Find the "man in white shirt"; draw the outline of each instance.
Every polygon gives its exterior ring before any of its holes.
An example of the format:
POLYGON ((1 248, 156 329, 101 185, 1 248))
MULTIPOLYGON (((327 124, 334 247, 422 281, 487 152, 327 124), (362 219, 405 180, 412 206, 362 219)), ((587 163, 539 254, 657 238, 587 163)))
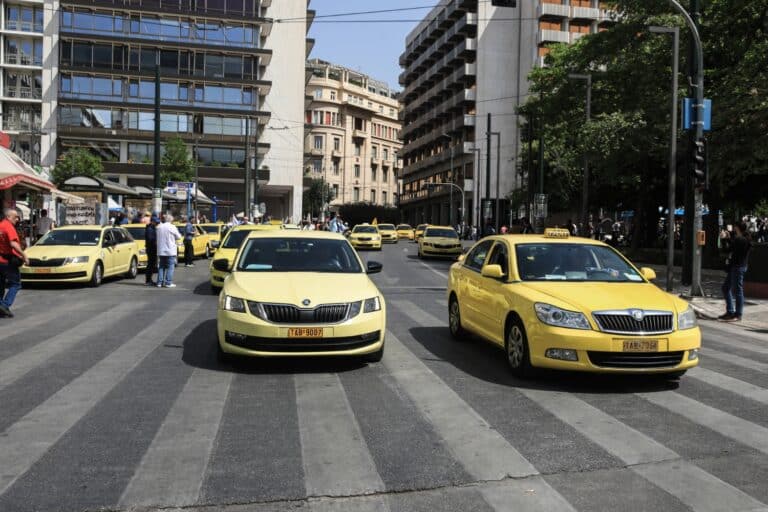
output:
POLYGON ((173 216, 167 213, 164 218, 164 222, 158 225, 156 229, 157 237, 157 252, 159 259, 158 278, 157 287, 173 288, 177 286, 172 282, 177 258, 177 242, 182 238, 180 233, 176 227, 172 224, 173 216))
POLYGON ((46 234, 54 227, 54 223, 52 219, 48 215, 48 211, 44 209, 40 211, 40 216, 37 221, 36 234, 38 239, 46 234))

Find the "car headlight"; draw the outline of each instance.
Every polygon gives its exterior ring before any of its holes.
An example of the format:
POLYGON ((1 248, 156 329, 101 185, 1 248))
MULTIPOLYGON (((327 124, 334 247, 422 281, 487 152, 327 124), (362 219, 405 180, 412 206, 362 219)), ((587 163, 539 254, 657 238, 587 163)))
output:
POLYGON ((258 318, 265 321, 269 321, 265 310, 262 303, 252 301, 248 301, 248 307, 251 313, 258 318))
POLYGON ((697 320, 696 315, 694 310, 689 306, 686 310, 678 315, 678 330, 686 330, 694 328, 697 326, 697 320))
POLYGON ((380 240, 380 236, 376 235, 372 237, 372 240, 376 241, 380 240))
POLYGON ((350 304, 350 306, 347 319, 351 319, 355 317, 360 313, 362 305, 362 301, 357 301, 359 302, 354 302, 350 304))
POLYGON ((591 327, 584 313, 565 310, 548 304, 540 303, 534 305, 536 314, 540 321, 548 325, 574 329, 590 330, 591 327))
POLYGON ((146 249, 140 249, 139 252, 140 255, 146 255, 147 253, 146 249))
POLYGON ((364 301, 363 313, 368 313, 378 311, 382 308, 381 307, 379 297, 372 297, 364 301))
POLYGON ((427 247, 431 247, 434 245, 431 243, 427 242, 423 242, 423 246, 427 247))
POLYGON ((220 297, 220 306, 222 310, 240 313, 245 313, 246 311, 245 301, 242 299, 222 294, 220 297))
POLYGON ((65 258, 63 265, 76 264, 86 263, 90 260, 88 256, 80 256, 78 257, 71 257, 65 258))

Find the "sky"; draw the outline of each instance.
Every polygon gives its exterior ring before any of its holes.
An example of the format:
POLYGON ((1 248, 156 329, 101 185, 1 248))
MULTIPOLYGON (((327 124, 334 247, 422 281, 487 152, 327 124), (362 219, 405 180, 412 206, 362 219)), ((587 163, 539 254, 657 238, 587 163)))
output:
POLYGON ((370 0, 312 0, 310 8, 315 10, 317 17, 310 31, 310 36, 317 41, 309 58, 318 58, 354 69, 386 83, 395 90, 402 89, 397 80, 401 70, 397 62, 405 47, 405 37, 429 11, 431 7, 437 4, 437 0, 387 0, 386 2, 370 0), (333 14, 388 9, 410 8, 423 7, 425 8, 416 10, 344 17, 322 18, 322 16, 333 14), (393 23, 341 23, 337 21, 378 20, 392 20, 396 19, 408 21, 393 23))

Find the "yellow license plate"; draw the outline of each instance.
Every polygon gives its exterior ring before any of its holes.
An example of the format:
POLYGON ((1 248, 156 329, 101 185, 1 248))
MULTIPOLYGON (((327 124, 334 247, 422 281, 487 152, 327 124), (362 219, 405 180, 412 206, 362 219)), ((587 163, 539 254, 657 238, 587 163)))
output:
POLYGON ((323 328, 288 328, 288 338, 323 338, 323 328))
POLYGON ((34 269, 34 273, 41 274, 48 274, 52 272, 52 270, 48 268, 36 268, 38 269, 34 269))
POLYGON ((659 343, 658 340, 623 340, 623 352, 658 352, 658 347, 659 343))

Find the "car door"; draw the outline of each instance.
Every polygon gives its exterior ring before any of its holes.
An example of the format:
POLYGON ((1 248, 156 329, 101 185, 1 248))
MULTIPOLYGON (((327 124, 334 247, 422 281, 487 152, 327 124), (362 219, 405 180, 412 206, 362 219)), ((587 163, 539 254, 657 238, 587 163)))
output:
POLYGON ((114 235, 113 229, 105 229, 102 237, 101 248, 102 246, 101 254, 104 268, 103 275, 106 276, 112 275, 116 273, 116 264, 117 244, 114 235))
POLYGON ((461 276, 459 285, 461 290, 459 300, 461 311, 462 323, 471 329, 479 331, 481 323, 480 324, 479 310, 482 309, 483 305, 478 296, 479 292, 479 287, 482 281, 480 273, 490 250, 493 244, 493 240, 486 240, 480 242, 473 247, 463 262, 461 276))
POLYGON ((508 300, 504 289, 510 274, 510 261, 509 257, 510 251, 508 245, 505 241, 499 240, 494 245, 486 259, 484 266, 491 265, 500 265, 505 277, 500 279, 481 276, 476 296, 483 307, 478 309, 478 328, 483 336, 497 343, 503 343, 504 337, 504 324, 509 307, 508 300))
POLYGON ((138 253, 136 249, 136 245, 129 232, 124 228, 117 228, 116 230, 119 235, 118 243, 119 245, 119 249, 118 253, 121 259, 121 265, 124 265, 123 269, 128 272, 131 260, 134 256, 138 258, 138 253))
POLYGON ((114 273, 121 273, 127 271, 130 262, 131 252, 129 242, 130 242, 129 238, 124 235, 123 231, 119 228, 114 228, 111 230, 115 243, 113 254, 114 254, 114 273))

